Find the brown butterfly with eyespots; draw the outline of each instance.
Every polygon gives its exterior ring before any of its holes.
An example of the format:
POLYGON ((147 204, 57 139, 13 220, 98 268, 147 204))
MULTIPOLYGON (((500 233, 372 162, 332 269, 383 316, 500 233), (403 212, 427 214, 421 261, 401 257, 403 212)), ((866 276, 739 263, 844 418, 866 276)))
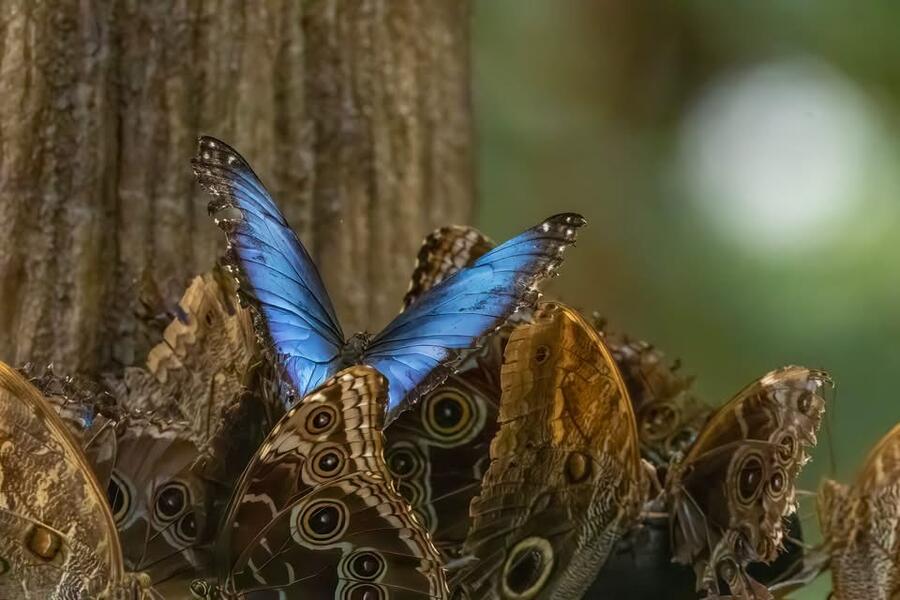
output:
POLYGON ((897 600, 900 596, 900 423, 882 438, 870 453, 853 485, 847 486, 831 480, 824 481, 818 495, 818 513, 833 584, 832 598, 836 600, 897 600))
POLYGON ((777 556, 783 540, 785 519, 796 511, 795 479, 808 459, 807 449, 816 444, 816 436, 825 408, 822 390, 832 383, 825 371, 792 366, 773 371, 748 386, 714 413, 683 460, 671 468, 666 484, 675 560, 695 567, 698 588, 713 598, 729 592, 735 598, 758 600, 771 598, 769 591, 746 573, 749 562, 772 562, 777 556))
POLYGON ((265 439, 238 483, 224 520, 218 544, 220 576, 216 584, 198 581, 191 588, 197 596, 240 598, 338 598, 346 600, 406 600, 447 597, 441 558, 405 500, 394 489, 383 456, 382 430, 387 400, 386 378, 370 367, 354 366, 342 371, 292 406, 265 439))
POLYGON ((491 461, 478 496, 471 503, 472 522, 462 550, 464 564, 451 576, 451 588, 456 599, 579 599, 604 562, 615 541, 635 524, 647 495, 648 482, 641 459, 635 421, 625 384, 609 350, 593 327, 577 312, 560 304, 544 303, 535 311, 532 322, 516 326, 505 349, 501 378, 500 430, 491 445, 491 461))
POLYGON ((0 363, 0 598, 49 599, 90 598, 144 599, 160 597, 150 588, 149 576, 126 572, 119 538, 105 495, 77 441, 43 395, 20 374, 5 364, 0 363))

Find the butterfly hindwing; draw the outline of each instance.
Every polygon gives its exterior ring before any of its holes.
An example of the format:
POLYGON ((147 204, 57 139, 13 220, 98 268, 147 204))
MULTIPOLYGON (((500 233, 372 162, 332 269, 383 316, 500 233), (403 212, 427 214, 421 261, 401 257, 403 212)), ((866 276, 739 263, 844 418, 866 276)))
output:
POLYGON ((129 570, 146 572, 155 585, 177 578, 206 576, 211 568, 211 545, 217 522, 213 513, 217 498, 227 495, 228 491, 196 474, 191 468, 200 455, 200 447, 188 424, 132 415, 123 418, 116 428, 115 456, 107 485, 106 493, 123 546, 125 564, 129 570))
POLYGON ((613 544, 636 521, 646 494, 645 474, 640 458, 635 422, 625 386, 609 352, 592 326, 573 310, 558 304, 543 304, 534 315, 534 322, 514 329, 505 351, 501 380, 500 429, 491 446, 491 463, 483 481, 481 492, 471 503, 472 524, 463 548, 463 565, 450 581, 457 596, 472 599, 510 598, 579 598, 604 562, 613 544))
POLYGON ((392 598, 444 598, 447 591, 440 559, 426 532, 414 517, 408 504, 393 488, 383 456, 382 428, 386 398, 385 379, 370 367, 358 366, 344 370, 293 406, 273 429, 246 470, 235 490, 219 543, 220 579, 226 592, 240 595, 255 593, 252 597, 277 597, 392 598))
POLYGON ((834 600, 892 600, 900 597, 900 425, 897 425, 872 449, 856 481, 850 487, 828 479, 823 483, 818 496, 818 513, 830 568, 834 600))
POLYGON ((208 208, 216 221, 226 232, 230 249, 230 259, 238 268, 242 289, 262 318, 276 354, 282 357, 283 366, 298 395, 302 397, 339 369, 344 338, 330 299, 319 274, 309 255, 248 163, 231 147, 211 137, 202 137, 199 142, 199 153, 192 163, 199 183, 214 197, 208 208))
POLYGON ((125 572, 116 529, 102 489, 91 471, 86 457, 66 427, 38 390, 7 365, 0 363, 0 598, 36 598, 34 599, 97 597, 120 594, 130 598, 138 598, 150 593, 137 578, 125 572))
POLYGON ((721 594, 719 582, 724 582, 736 598, 757 599, 770 597, 767 590, 746 573, 749 562, 771 562, 777 557, 784 535, 783 520, 796 510, 795 479, 808 458, 807 450, 816 443, 816 434, 826 405, 821 390, 831 382, 826 372, 798 367, 787 367, 767 374, 748 386, 712 416, 685 458, 670 471, 666 486, 669 495, 675 560, 696 567, 698 587, 713 595, 721 594))
POLYGON ((399 416, 385 430, 387 464, 398 485, 398 489, 411 504, 431 534, 436 545, 448 559, 457 558, 468 530, 470 501, 480 490, 482 477, 488 466, 490 444, 498 428, 497 419, 500 394, 499 372, 505 336, 497 334, 476 355, 468 357, 458 372, 426 395, 414 406, 399 416))

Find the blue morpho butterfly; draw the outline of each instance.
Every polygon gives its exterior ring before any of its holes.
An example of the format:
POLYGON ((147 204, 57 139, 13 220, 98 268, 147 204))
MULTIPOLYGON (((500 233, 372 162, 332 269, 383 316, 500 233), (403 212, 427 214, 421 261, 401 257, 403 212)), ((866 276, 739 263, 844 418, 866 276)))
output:
POLYGON ((237 268, 242 292, 263 322, 265 331, 283 370, 298 397, 303 397, 346 366, 361 363, 377 368, 389 381, 388 422, 418 397, 442 382, 467 351, 479 347, 482 337, 494 330, 519 308, 536 300, 536 285, 554 274, 561 262, 564 249, 575 242, 576 231, 587 222, 578 214, 558 214, 499 246, 428 291, 375 336, 362 332, 345 339, 328 295, 313 261, 248 163, 231 147, 212 137, 200 137, 198 155, 191 162, 199 182, 213 197, 208 211, 226 233, 229 245, 229 262, 237 268))

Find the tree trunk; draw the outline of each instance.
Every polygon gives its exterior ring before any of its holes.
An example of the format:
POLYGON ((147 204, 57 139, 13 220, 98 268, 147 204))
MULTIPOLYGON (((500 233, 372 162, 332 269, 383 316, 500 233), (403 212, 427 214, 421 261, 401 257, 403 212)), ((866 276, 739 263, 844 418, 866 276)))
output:
POLYGON ((136 315, 144 275, 159 283, 164 297, 176 300, 192 275, 209 269, 224 246, 223 236, 206 215, 207 199, 194 182, 189 163, 199 133, 213 134, 238 148, 265 182, 317 262, 347 330, 378 328, 398 309, 419 241, 434 226, 469 220, 473 201, 468 47, 469 3, 458 0, 292 0, 245 2, 236 0, 147 2, 136 0, 7 0, 0 5, 0 359, 16 364, 53 362, 62 370, 100 371, 142 360, 146 347, 136 315))

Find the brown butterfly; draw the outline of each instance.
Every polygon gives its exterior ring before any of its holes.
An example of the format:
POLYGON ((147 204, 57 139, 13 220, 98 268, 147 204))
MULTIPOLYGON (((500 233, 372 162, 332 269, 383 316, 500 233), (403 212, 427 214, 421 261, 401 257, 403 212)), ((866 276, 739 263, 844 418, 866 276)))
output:
POLYGON ((749 562, 771 562, 776 558, 783 541, 783 520, 796 511, 795 480, 802 466, 808 460, 807 449, 814 445, 825 406, 821 390, 832 382, 825 372, 801 367, 786 367, 768 374, 748 386, 713 415, 684 459, 670 470, 666 485, 670 512, 675 561, 695 567, 698 588, 715 597, 722 593, 722 583, 735 598, 760 599, 771 597, 767 589, 746 573, 749 562))
POLYGON ((630 339, 626 336, 612 333, 604 333, 604 339, 621 371, 634 407, 643 456, 663 473, 674 459, 681 457, 693 444, 703 426, 713 411, 711 407, 697 398, 691 390, 694 378, 681 376, 677 371, 679 364, 670 365, 666 360, 665 355, 649 343, 630 339))
POLYGON ((895 600, 900 598, 900 425, 897 425, 872 449, 855 483, 850 487, 831 480, 824 481, 819 493, 818 515, 832 574, 833 596, 836 600, 895 600))
MULTIPOLYGON (((497 418, 500 393, 499 374, 506 334, 501 331, 490 338, 481 350, 467 358, 453 375, 393 421, 385 430, 385 453, 388 466, 401 494, 411 503, 419 518, 430 532, 436 545, 447 559, 456 558, 469 528, 469 502, 480 490, 481 480, 489 461, 489 444, 498 429, 497 418)), ((473 261, 493 247, 493 243, 471 227, 451 226, 436 230, 424 239, 404 302, 404 309, 412 304, 432 286, 473 261)))
POLYGON ((236 285, 232 277, 219 268, 194 278, 177 305, 176 316, 165 329, 162 340, 148 354, 145 367, 127 367, 123 377, 106 381, 122 406, 130 411, 151 412, 162 418, 188 422, 201 442, 208 440, 222 423, 222 412, 240 399, 254 370, 262 361, 249 311, 237 305, 236 285))
POLYGON ((157 598, 146 575, 126 573, 119 538, 103 491, 78 443, 42 394, 21 375, 7 365, 0 363, 0 598, 157 598))
POLYGON ((626 386, 607 347, 592 326, 578 312, 559 304, 545 303, 533 314, 533 322, 516 327, 506 347, 501 377, 500 429, 491 446, 491 461, 479 494, 471 503, 472 524, 463 548, 464 564, 453 576, 450 583, 456 597, 473 599, 580 598, 603 563, 615 541, 635 523, 647 494, 647 480, 640 456, 635 422, 626 386))
POLYGON ((405 500, 394 490, 383 456, 382 430, 387 399, 386 379, 371 367, 357 366, 345 369, 295 404, 270 432, 245 471, 233 495, 219 538, 220 578, 217 590, 197 581, 192 588, 195 594, 253 597, 380 599, 446 598, 446 586, 440 556, 405 500))

